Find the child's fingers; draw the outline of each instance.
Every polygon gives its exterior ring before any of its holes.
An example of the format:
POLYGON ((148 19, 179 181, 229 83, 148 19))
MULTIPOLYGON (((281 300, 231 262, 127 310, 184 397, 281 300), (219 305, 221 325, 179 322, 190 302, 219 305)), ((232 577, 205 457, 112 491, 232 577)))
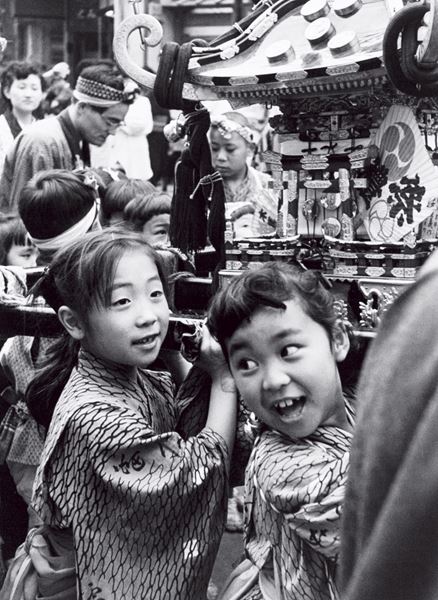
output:
POLYGON ((210 372, 213 368, 222 368, 226 366, 226 362, 220 345, 212 336, 206 324, 204 324, 202 331, 202 338, 200 350, 200 366, 210 372))
POLYGON ((221 350, 219 345, 213 338, 205 322, 202 327, 202 337, 200 351, 202 357, 208 357, 212 355, 216 352, 217 354, 218 349, 221 350))
POLYGON ((206 350, 211 348, 212 343, 213 339, 206 323, 204 322, 202 326, 202 335, 201 346, 201 350, 206 350))

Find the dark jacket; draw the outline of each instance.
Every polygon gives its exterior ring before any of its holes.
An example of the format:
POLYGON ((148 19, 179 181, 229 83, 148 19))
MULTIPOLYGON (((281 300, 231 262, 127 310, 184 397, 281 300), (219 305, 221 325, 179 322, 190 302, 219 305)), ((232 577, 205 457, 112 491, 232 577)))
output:
POLYGON ((343 600, 436 600, 438 596, 438 317, 438 268, 428 272, 398 298, 386 315, 377 336, 368 352, 358 389, 358 422, 352 448, 349 480, 344 508, 341 555, 343 600))

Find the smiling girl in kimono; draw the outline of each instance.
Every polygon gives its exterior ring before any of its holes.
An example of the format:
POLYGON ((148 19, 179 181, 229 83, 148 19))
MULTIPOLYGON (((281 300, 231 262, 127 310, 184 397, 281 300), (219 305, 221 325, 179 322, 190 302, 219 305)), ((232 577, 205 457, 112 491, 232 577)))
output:
POLYGON ((273 600, 330 600, 336 597, 336 565, 339 549, 339 524, 344 494, 352 429, 352 409, 343 392, 338 367, 349 351, 349 341, 345 327, 338 317, 334 298, 315 273, 298 271, 287 264, 269 263, 258 269, 247 271, 233 281, 215 297, 209 313, 208 326, 223 348, 237 387, 247 408, 253 412, 253 425, 258 431, 246 473, 245 506, 245 548, 248 559, 234 571, 220 600, 254 599, 273 600))
MULTIPOLYGON (((159 259, 140 235, 110 228, 102 232, 91 233, 56 255, 39 290, 55 310, 65 330, 63 341, 48 368, 28 389, 33 415, 49 429, 34 488, 33 506, 45 524, 42 533, 54 548, 64 547, 61 556, 75 556, 76 584, 70 568, 70 590, 63 590, 62 598, 145 599, 204 600, 215 557, 223 530, 227 499, 227 471, 236 418, 236 394, 233 382, 220 348, 205 328, 201 349, 200 365, 211 375, 212 383, 207 423, 198 435, 184 439, 175 431, 180 412, 174 398, 174 388, 167 373, 148 371, 148 367, 157 357, 168 329, 169 313, 159 259)), ((54 583, 38 577, 39 598, 52 597, 54 583)))

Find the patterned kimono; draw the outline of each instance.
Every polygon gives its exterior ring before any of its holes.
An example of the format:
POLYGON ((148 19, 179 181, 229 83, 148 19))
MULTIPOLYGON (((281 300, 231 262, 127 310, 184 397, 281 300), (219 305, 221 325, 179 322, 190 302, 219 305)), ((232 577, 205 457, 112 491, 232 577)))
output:
POLYGON ((81 151, 80 147, 81 141, 80 136, 73 125, 69 115, 69 110, 65 109, 60 115, 46 118, 34 123, 19 135, 5 157, 0 182, 0 210, 7 212, 16 212, 21 191, 31 178, 40 171, 51 169, 63 169, 72 170, 76 168, 81 168, 85 165, 80 159, 81 151))
POLYGON ((12 112, 8 107, 4 114, 0 115, 0 173, 2 172, 5 159, 7 152, 13 145, 15 137, 20 133, 21 129, 12 112))
POLYGON ((83 597, 108 600, 135 599, 162 600, 204 600, 211 572, 223 529, 227 498, 227 451, 224 439, 206 427, 196 436, 185 440, 174 431, 178 415, 169 375, 140 370, 136 380, 128 380, 124 367, 111 365, 81 350, 78 362, 57 404, 35 483, 33 504, 45 523, 55 530, 71 528, 74 540, 79 588, 83 597))
POLYGON ((28 505, 31 501, 33 482, 43 449, 45 434, 44 428, 38 425, 30 414, 24 399, 24 395, 27 387, 35 375, 39 360, 45 355, 54 339, 46 338, 38 338, 38 348, 36 356, 34 354, 35 338, 28 336, 14 336, 6 341, 0 352, 0 365, 13 387, 16 403, 10 406, 5 418, 13 425, 13 432, 10 446, 3 449, 8 467, 18 492, 28 505))
POLYGON ((235 203, 248 203, 252 205, 254 210, 251 226, 252 236, 258 236, 272 233, 275 231, 277 216, 277 203, 275 197, 269 187, 272 178, 266 173, 258 171, 252 167, 248 167, 247 175, 237 189, 232 191, 227 181, 223 181, 226 207, 226 214, 231 214, 235 203))
POLYGON ((341 507, 344 496, 352 434, 340 428, 327 426, 319 428, 309 437, 294 441, 275 431, 265 431, 256 440, 246 473, 245 506, 245 549, 249 559, 244 569, 237 570, 232 583, 226 589, 222 598, 229 600, 241 599, 250 600, 332 600, 338 597, 336 586, 336 564, 340 546, 340 527, 341 507))

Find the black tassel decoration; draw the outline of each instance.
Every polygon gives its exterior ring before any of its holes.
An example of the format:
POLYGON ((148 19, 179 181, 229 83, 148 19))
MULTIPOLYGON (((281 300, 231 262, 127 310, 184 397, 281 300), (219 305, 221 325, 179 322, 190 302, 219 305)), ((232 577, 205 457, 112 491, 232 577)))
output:
POLYGON ((218 259, 223 253, 225 223, 224 196, 221 178, 218 174, 213 172, 209 142, 207 136, 210 125, 209 112, 205 109, 193 110, 186 115, 185 128, 187 137, 186 144, 176 168, 174 194, 172 203, 170 236, 172 244, 184 251, 203 249, 207 244, 207 214, 209 206, 211 210, 209 224, 210 241, 218 253, 218 259))
POLYGON ((192 160, 189 147, 185 147, 176 165, 174 188, 171 210, 170 229, 169 233, 172 245, 180 249, 184 252, 205 248, 207 241, 206 224, 207 220, 206 213, 206 207, 201 191, 193 195, 199 176, 196 168, 192 160))

